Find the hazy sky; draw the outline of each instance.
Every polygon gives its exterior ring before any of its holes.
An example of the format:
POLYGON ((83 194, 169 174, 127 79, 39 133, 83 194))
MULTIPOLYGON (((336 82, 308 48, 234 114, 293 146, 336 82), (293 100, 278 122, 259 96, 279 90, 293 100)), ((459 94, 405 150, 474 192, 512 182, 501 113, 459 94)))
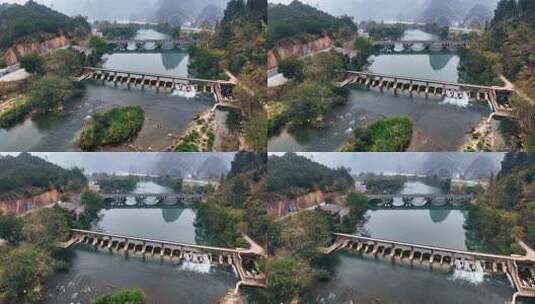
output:
MULTIPOLYGON (((207 158, 216 157, 226 163, 228 168, 236 153, 139 153, 117 152, 105 153, 107 152, 94 153, 60 152, 54 153, 50 152, 44 153, 40 153, 32 152, 31 154, 45 159, 50 162, 66 168, 77 167, 83 168, 87 173, 100 172, 114 173, 112 172, 125 173, 131 172, 138 173, 151 173, 160 167, 162 160, 167 165, 173 164, 185 170, 188 169, 196 170, 207 158)), ((0 155, 17 155, 20 153, 0 153, 0 155)), ((194 173, 192 172, 183 172, 186 173, 194 173)))
MULTIPOLYGON (((411 173, 419 169, 431 157, 438 157, 445 156, 467 166, 476 158, 483 155, 493 160, 494 164, 499 164, 505 155, 504 153, 425 153, 421 152, 409 153, 339 153, 335 152, 329 153, 307 152, 301 152, 297 154, 307 157, 332 168, 342 167, 350 168, 352 173, 367 172, 396 172, 398 169, 404 172, 411 173)), ((282 155, 285 153, 271 153, 269 154, 282 155)))

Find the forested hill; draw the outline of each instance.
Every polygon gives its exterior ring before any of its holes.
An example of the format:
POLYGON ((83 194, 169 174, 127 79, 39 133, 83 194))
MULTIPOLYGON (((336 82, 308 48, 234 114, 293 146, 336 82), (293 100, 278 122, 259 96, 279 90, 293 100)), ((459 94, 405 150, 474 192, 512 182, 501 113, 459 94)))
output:
POLYGON ((0 8, 0 50, 8 48, 14 43, 23 38, 34 40, 42 39, 49 35, 66 34, 74 36, 81 34, 85 34, 90 32, 90 27, 86 20, 81 17, 71 18, 42 5, 32 1, 28 1, 25 5, 16 5, 4 6, 4 9, 0 8))
POLYGON ((491 182, 486 193, 477 198, 476 204, 469 209, 469 214, 467 225, 470 231, 475 234, 477 239, 482 241, 483 249, 493 252, 509 253, 512 251, 521 252, 515 240, 520 238, 535 247, 535 155, 528 153, 508 153, 502 163, 502 168, 496 179, 491 182))
POLYGON ((270 6, 269 10, 268 21, 270 27, 268 37, 268 46, 272 47, 276 42, 286 38, 306 38, 307 35, 314 37, 325 33, 333 35, 345 29, 356 31, 357 29, 351 18, 346 16, 338 18, 328 14, 313 7, 296 0, 288 5, 279 4, 270 6))
POLYGON ((288 153, 283 156, 270 156, 268 163, 268 190, 275 192, 287 192, 292 189, 302 189, 305 193, 315 189, 330 190, 339 190, 346 189, 353 186, 354 181, 347 169, 344 168, 332 169, 307 158, 293 153, 288 153))
POLYGON ((500 55, 499 62, 503 68, 504 75, 512 80, 518 82, 529 92, 526 92, 535 98, 535 41, 533 38, 535 34, 535 1, 531 0, 501 0, 498 5, 491 23, 490 27, 487 47, 492 51, 499 52, 500 55))
POLYGON ((86 185, 87 181, 81 170, 77 168, 69 169, 65 169, 49 162, 41 158, 26 153, 22 153, 17 156, 0 156, 0 198, 9 196, 30 195, 44 191, 48 189, 67 190, 75 190, 80 189, 86 185))

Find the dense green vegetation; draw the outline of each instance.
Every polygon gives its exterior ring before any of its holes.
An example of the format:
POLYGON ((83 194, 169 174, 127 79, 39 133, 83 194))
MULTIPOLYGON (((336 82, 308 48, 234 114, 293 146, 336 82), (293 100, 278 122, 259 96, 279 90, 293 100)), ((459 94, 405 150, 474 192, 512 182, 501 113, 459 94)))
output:
POLYGON ((123 192, 132 192, 136 187, 138 180, 135 176, 125 176, 127 177, 111 175, 106 177, 100 176, 98 180, 98 184, 101 190, 106 193, 123 192))
POLYGON ((232 0, 228 2, 223 19, 217 27, 214 35, 209 37, 201 37, 201 41, 200 46, 190 48, 190 68, 200 75, 210 75, 214 78, 222 74, 223 69, 228 69, 232 72, 238 74, 251 70, 256 67, 265 65, 266 61, 265 40, 264 33, 266 25, 266 17, 267 13, 265 1, 251 0, 232 0))
POLYGON ((469 49, 465 48, 458 51, 461 62, 458 68, 461 77, 465 82, 483 85, 494 85, 499 83, 498 70, 496 63, 497 57, 492 53, 474 49, 469 49))
POLYGON ((135 138, 143 126, 144 120, 144 110, 139 106, 127 106, 114 108, 103 113, 98 113, 94 115, 93 120, 86 125, 80 134, 78 143, 81 148, 86 151, 92 151, 104 146, 120 144, 135 138))
POLYGON ((27 95, 33 110, 40 114, 55 112, 62 108, 69 101, 81 95, 82 93, 82 89, 72 81, 59 75, 49 74, 35 81, 27 95))
POLYGON ((386 24, 373 22, 367 23, 367 30, 369 35, 372 39, 377 41, 384 40, 399 40, 403 37, 404 33, 408 28, 408 26, 403 24, 386 24))
POLYGON ((133 24, 121 24, 106 22, 102 22, 98 24, 98 25, 104 37, 104 38, 112 40, 113 39, 129 39, 134 37, 139 29, 139 25, 133 24))
POLYGON ((305 38, 312 39, 324 34, 334 36, 342 32, 357 32, 357 27, 350 17, 346 16, 337 18, 330 15, 309 5, 304 4, 299 1, 294 1, 287 5, 279 4, 270 6, 269 11, 269 21, 268 48, 272 48, 276 43, 284 39, 291 38, 296 38, 300 39, 305 38))
POLYGON ((50 163, 38 157, 33 156, 27 153, 22 153, 17 156, 8 156, 0 157, 0 166, 3 170, 0 170, 0 196, 9 195, 32 195, 53 188, 61 191, 80 190, 87 185, 87 180, 79 168, 66 169, 50 163))
POLYGON ((372 194, 382 194, 386 193, 391 194, 399 193, 402 189, 404 185, 407 180, 407 178, 403 176, 383 176, 372 174, 366 174, 364 178, 363 182, 366 186, 367 191, 372 194))
POLYGON ((109 295, 101 296, 96 299, 91 301, 92 304, 142 304, 146 303, 145 294, 139 289, 124 289, 109 295))
POLYGON ((350 211, 348 216, 344 217, 336 228, 336 232, 349 233, 354 233, 356 225, 361 222, 365 219, 365 215, 369 208, 369 202, 368 198, 365 194, 355 191, 351 191, 347 196, 345 202, 350 211))
MULTIPOLYGON (((533 67, 535 63, 534 49, 535 45, 533 38, 535 34, 535 23, 533 19, 535 8, 531 0, 500 0, 494 13, 494 17, 481 37, 473 35, 469 48, 460 52, 461 58, 461 64, 460 68, 461 74, 467 80, 487 85, 496 84, 499 74, 502 74, 515 84, 516 88, 520 90, 531 98, 535 98, 535 71, 533 67)), ((516 126, 525 150, 531 150, 535 131, 535 122, 532 118, 535 112, 535 107, 522 97, 514 96, 512 103, 518 109, 519 119, 516 126)))
MULTIPOLYGON (((263 119, 255 119, 265 114, 262 105, 266 98, 266 79, 267 51, 265 46, 267 35, 267 2, 263 0, 231 0, 227 4, 222 21, 216 26, 214 35, 203 31, 200 35, 197 45, 190 48, 190 62, 189 67, 192 74, 213 79, 223 79, 227 78, 225 70, 229 71, 239 79, 239 85, 234 88, 234 97, 238 101, 243 114, 242 131, 241 135, 244 140, 245 147, 239 148, 256 151, 266 150, 265 141, 261 142, 264 132, 257 138, 252 136, 251 132, 266 129, 267 121, 263 119)), ((201 150, 191 139, 188 144, 184 143, 178 150, 183 151, 201 150)), ((239 146, 239 136, 235 136, 235 140, 229 139, 230 143, 222 143, 232 146, 239 146)))
POLYGON ((306 59, 304 63, 304 79, 302 82, 297 79, 291 85, 285 86, 270 96, 273 101, 270 109, 268 134, 271 136, 279 132, 282 127, 287 126, 291 129, 322 127, 322 115, 333 107, 342 104, 346 101, 345 92, 335 86, 334 82, 339 79, 344 74, 339 72, 345 69, 344 57, 334 52, 325 52, 306 59))
POLYGON ((31 111, 31 105, 25 97, 20 97, 14 101, 14 105, 0 114, 0 128, 8 128, 14 125, 24 119, 31 111))
POLYGON ((66 241, 69 237, 70 216, 59 208, 47 208, 33 212, 22 218, 7 216, 0 216, 0 231, 5 231, 7 222, 12 234, 20 236, 15 240, 8 238, 8 245, 0 248, 0 302, 9 303, 41 303, 43 298, 42 285, 47 278, 57 270, 63 269, 68 266, 68 262, 61 250, 56 248, 56 242, 66 241))
MULTIPOLYGON (((73 50, 56 50, 46 55, 42 56, 34 53, 22 58, 21 65, 37 75, 17 86, 13 86, 18 94, 23 93, 25 95, 18 95, 15 99, 14 104, 0 115, 0 127, 4 128, 8 128, 23 120, 30 114, 39 115, 60 112, 68 102, 80 96, 83 92, 83 87, 69 78, 79 72, 85 60, 81 54, 73 50)), ((9 88, 8 87, 7 94, 11 95, 16 93, 9 88)))
POLYGON ((13 5, 0 12, 0 31, 3 35, 0 35, 0 50, 8 48, 13 44, 21 39, 38 40, 46 38, 50 35, 56 35, 64 33, 74 36, 87 35, 90 31, 90 26, 84 18, 80 17, 70 18, 43 5, 38 4, 33 1, 29 1, 24 5, 13 5))
POLYGON ((23 68, 29 73, 42 75, 45 71, 44 66, 44 58, 37 53, 31 53, 23 57, 20 61, 20 67, 23 68))
POLYGON ((356 56, 351 60, 350 67, 351 68, 358 71, 363 70, 368 63, 368 58, 372 55, 374 51, 374 47, 371 41, 364 37, 359 36, 355 39, 354 43, 354 47, 358 52, 356 56))
POLYGON ((470 243, 471 248, 506 254, 513 252, 521 253, 520 247, 516 243, 516 239, 521 239, 525 241, 531 246, 535 246, 535 198, 534 194, 535 184, 535 155, 520 153, 508 153, 502 163, 502 169, 496 178, 491 183, 484 194, 478 196, 475 204, 470 206, 466 226, 469 232, 470 239, 478 240, 470 243))
POLYGON ((265 154, 239 152, 235 157, 232 163, 231 170, 223 180, 216 193, 208 197, 206 201, 200 203, 198 207, 196 226, 199 240, 208 244, 224 246, 248 246, 241 237, 241 233, 246 233, 255 240, 265 240, 273 237, 271 233, 272 225, 267 217, 264 203, 254 193, 265 189, 265 184, 267 160, 265 154))
POLYGON ((283 74, 285 78, 289 79, 293 79, 300 82, 304 80, 305 76, 304 72, 305 68, 305 64, 303 61, 296 58, 290 58, 281 61, 278 66, 279 72, 283 74))
POLYGON ((347 142, 343 149, 344 152, 404 152, 409 147, 412 137, 412 123, 408 117, 393 117, 374 122, 365 127, 356 128, 347 142))
POLYGON ((307 190, 316 188, 324 190, 336 191, 347 189, 353 185, 353 179, 350 175, 347 169, 343 168, 333 169, 313 161, 305 157, 297 155, 293 153, 287 153, 281 157, 273 155, 269 157, 269 167, 268 190, 272 192, 286 191, 295 188, 307 189, 307 190))

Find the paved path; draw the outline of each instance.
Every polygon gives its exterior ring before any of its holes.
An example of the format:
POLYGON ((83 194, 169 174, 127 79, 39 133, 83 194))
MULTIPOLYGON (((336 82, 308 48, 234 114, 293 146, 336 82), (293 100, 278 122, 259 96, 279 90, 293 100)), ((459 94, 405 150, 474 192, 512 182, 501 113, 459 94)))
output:
POLYGON ((17 81, 25 79, 31 76, 32 75, 28 73, 24 70, 26 69, 19 69, 15 71, 7 74, 1 77, 0 78, 0 82, 6 82, 17 81))

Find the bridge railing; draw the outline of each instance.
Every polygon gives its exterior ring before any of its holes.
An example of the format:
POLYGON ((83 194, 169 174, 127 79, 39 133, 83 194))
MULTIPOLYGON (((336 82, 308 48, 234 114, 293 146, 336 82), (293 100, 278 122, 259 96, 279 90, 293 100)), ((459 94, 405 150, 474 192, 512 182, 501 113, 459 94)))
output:
POLYGON ((185 247, 195 249, 202 251, 213 251, 229 253, 234 254, 253 254, 243 250, 211 246, 206 246, 202 245, 185 243, 163 240, 152 239, 132 236, 115 234, 102 232, 93 231, 77 229, 71 229, 71 232, 84 235, 95 236, 108 237, 121 239, 125 239, 142 242, 157 244, 162 244, 170 246, 179 247, 185 247))
POLYGON ((373 78, 378 78, 397 79, 411 81, 419 82, 427 84, 434 84, 450 86, 475 89, 480 90, 492 91, 496 90, 513 92, 510 89, 503 87, 486 86, 461 83, 428 79, 418 78, 406 76, 398 75, 390 75, 377 73, 357 71, 348 70, 345 74, 350 74, 359 76, 363 76, 373 78))
POLYGON ((113 73, 135 75, 153 77, 163 79, 172 79, 188 81, 197 82, 201 82, 208 83, 217 84, 236 85, 232 82, 227 80, 215 80, 198 78, 186 76, 180 76, 161 74, 145 72, 140 72, 114 69, 91 67, 85 66, 87 67, 82 68, 87 71, 90 71, 106 73, 113 73))
POLYGON ((523 256, 518 257, 514 256, 510 256, 495 254, 491 254, 478 252, 474 252, 443 247, 433 246, 406 242, 374 238, 347 234, 341 233, 333 233, 334 236, 339 237, 345 238, 354 239, 367 242, 373 242, 396 245, 405 247, 414 248, 433 251, 437 252, 450 253, 467 256, 474 256, 482 258, 491 259, 511 261, 528 261, 530 260, 523 256))

